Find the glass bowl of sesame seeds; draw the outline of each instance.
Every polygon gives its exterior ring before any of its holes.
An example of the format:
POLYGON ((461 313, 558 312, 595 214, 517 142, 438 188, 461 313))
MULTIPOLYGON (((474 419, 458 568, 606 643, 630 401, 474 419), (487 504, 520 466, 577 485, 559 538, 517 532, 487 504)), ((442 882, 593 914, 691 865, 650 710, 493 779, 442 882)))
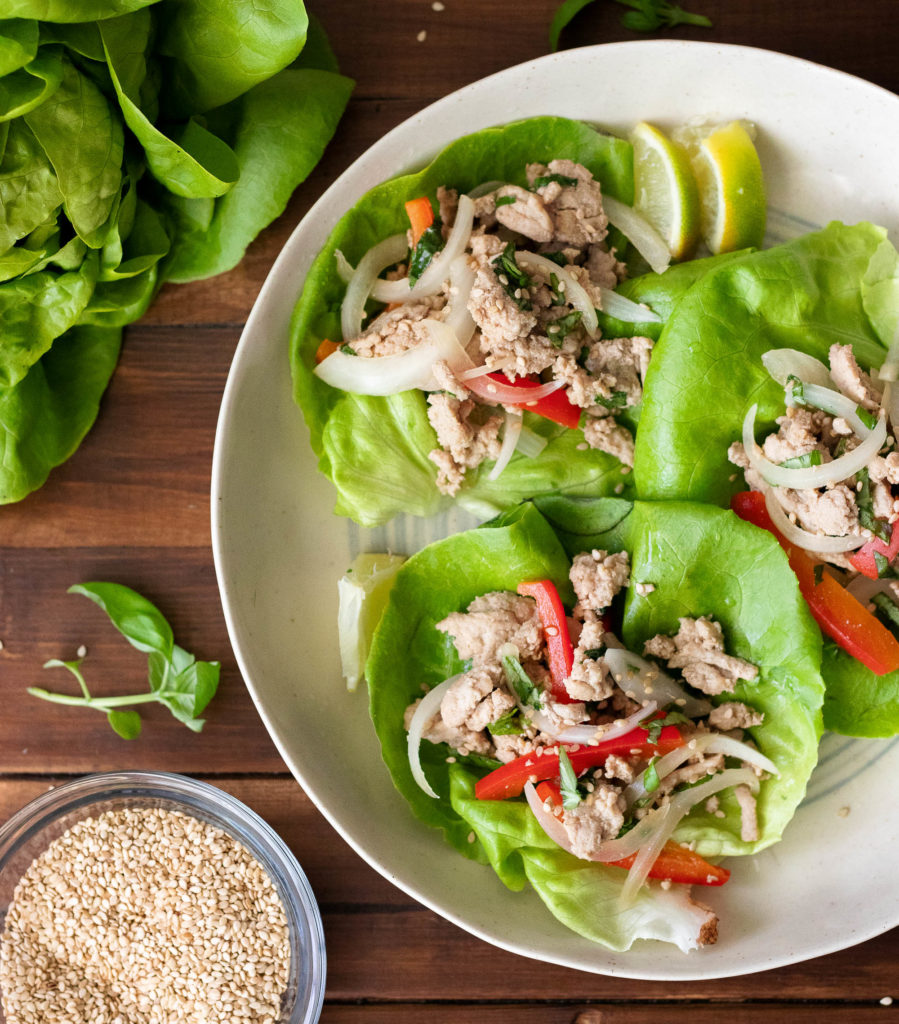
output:
POLYGON ((319 1019, 324 996, 326 961, 323 930, 317 904, 305 874, 281 838, 249 808, 217 787, 179 775, 143 771, 93 774, 64 784, 34 799, 0 828, 0 1024, 56 1024, 89 1021, 93 1024, 135 1024, 147 1022, 226 1024, 311 1024, 319 1019))

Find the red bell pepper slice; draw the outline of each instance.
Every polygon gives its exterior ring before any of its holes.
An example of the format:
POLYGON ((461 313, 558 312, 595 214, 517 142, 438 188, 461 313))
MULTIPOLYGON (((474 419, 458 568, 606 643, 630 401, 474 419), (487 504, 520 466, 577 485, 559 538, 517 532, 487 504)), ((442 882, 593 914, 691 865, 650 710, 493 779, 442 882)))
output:
MULTIPOLYGON (((712 886, 719 886, 727 882, 731 874, 729 870, 712 864, 694 852, 673 841, 667 841, 648 873, 648 877, 663 880, 668 880, 680 884, 692 884, 712 886)), ((537 785, 536 790, 538 797, 545 802, 548 798, 553 807, 553 813, 561 819, 563 812, 559 786, 554 781, 545 781, 537 785)), ((607 866, 617 867, 629 870, 636 860, 637 852, 618 861, 608 862, 607 866)))
POLYGON ((899 643, 890 631, 832 576, 825 572, 818 583, 815 579, 815 568, 818 563, 805 552, 785 539, 776 529, 767 511, 764 496, 759 492, 741 492, 734 496, 731 503, 732 509, 741 518, 772 533, 787 553, 790 565, 797 577, 800 590, 822 631, 849 653, 879 676, 899 670, 899 643))
MULTIPOLYGON (((592 746, 564 747, 574 770, 578 776, 588 769, 602 765, 610 755, 637 756, 646 759, 667 753, 683 745, 685 741, 676 726, 663 726, 655 743, 650 741, 648 729, 638 727, 624 734, 592 746)), ((498 800, 521 795, 527 781, 541 781, 559 777, 559 756, 556 748, 550 747, 540 752, 523 755, 489 773, 475 785, 475 796, 482 800, 498 800)))
MULTIPOLYGON (((580 420, 581 408, 571 402, 565 388, 560 389, 530 404, 524 393, 520 403, 503 403, 512 407, 535 413, 571 429, 577 428, 580 420)), ((496 371, 485 376, 506 387, 520 389, 523 393, 543 386, 541 381, 523 377, 517 378, 514 382, 507 379, 504 374, 496 371)))
POLYGON ((849 560, 855 570, 873 579, 879 578, 879 573, 874 553, 881 554, 891 564, 899 552, 899 519, 893 524, 891 539, 889 545, 876 536, 852 555, 849 560))
POLYGON ((406 201, 405 208, 410 222, 412 233, 412 242, 413 248, 417 245, 424 231, 433 224, 434 220, 433 208, 429 199, 425 196, 406 201))
POLYGON ((535 599, 547 646, 548 662, 550 673, 550 692, 553 700, 559 703, 575 703, 574 698, 570 697, 565 687, 565 681, 571 674, 574 658, 574 650, 569 632, 565 611, 554 583, 548 580, 519 583, 518 593, 535 599))

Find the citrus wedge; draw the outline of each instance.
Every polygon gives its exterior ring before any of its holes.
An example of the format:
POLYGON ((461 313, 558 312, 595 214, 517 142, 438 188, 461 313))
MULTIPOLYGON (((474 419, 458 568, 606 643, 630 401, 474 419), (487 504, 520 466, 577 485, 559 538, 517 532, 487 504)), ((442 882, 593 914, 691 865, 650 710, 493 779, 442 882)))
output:
POLYGON ((754 128, 745 122, 734 121, 721 125, 686 125, 673 135, 687 150, 699 188, 703 239, 712 253, 728 252, 747 247, 760 247, 763 241, 766 223, 766 196, 761 164, 753 140, 754 128))
POLYGON ((683 147, 670 139, 658 128, 646 122, 639 122, 631 133, 630 140, 634 148, 635 209, 647 219, 666 242, 673 259, 680 260, 690 255, 700 239, 700 199, 689 156, 683 147))

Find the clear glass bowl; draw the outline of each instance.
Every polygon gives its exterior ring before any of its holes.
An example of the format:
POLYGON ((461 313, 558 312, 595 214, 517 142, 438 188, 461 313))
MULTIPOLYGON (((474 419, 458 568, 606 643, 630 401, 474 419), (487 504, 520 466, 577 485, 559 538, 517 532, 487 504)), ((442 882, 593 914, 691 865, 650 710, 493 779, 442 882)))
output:
MULTIPOLYGON (((287 989, 282 1004, 280 1024, 311 1024, 319 1020, 325 991, 326 959, 324 936, 318 906, 306 876, 284 842, 265 821, 237 799, 212 785, 177 774, 146 771, 95 773, 61 785, 31 801, 0 828, 0 930, 16 884, 33 860, 70 827, 83 818, 127 807, 160 807, 190 815, 222 830, 244 845, 267 870, 283 902, 289 926, 291 960, 287 989)), ((0 1009, 0 1024, 5 1024, 5 1017, 0 1009)))

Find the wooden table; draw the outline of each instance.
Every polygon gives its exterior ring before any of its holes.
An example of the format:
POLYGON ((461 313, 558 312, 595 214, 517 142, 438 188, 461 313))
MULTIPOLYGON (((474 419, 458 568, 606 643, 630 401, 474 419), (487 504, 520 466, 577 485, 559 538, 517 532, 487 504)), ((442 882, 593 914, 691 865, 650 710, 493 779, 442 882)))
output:
MULTIPOLYGON (((314 5, 330 33, 344 71, 358 80, 350 108, 322 164, 294 196, 287 212, 254 244, 239 269, 214 281, 165 288, 143 322, 128 331, 123 355, 93 431, 76 455, 37 493, 0 513, 0 820, 60 779, 102 769, 145 768, 173 770, 212 780, 250 804, 282 834, 299 857, 321 904, 329 952, 326 1023, 425 1022, 509 1024, 652 1024, 789 1020, 797 1024, 881 1021, 894 1013, 880 1003, 891 994, 899 1001, 899 929, 844 952, 761 975, 702 983, 650 983, 600 977, 536 963, 493 948, 416 904, 367 866, 335 833, 288 773, 255 713, 230 651, 213 571, 209 517, 210 466, 217 413, 231 358, 249 310, 272 261, 295 224, 329 183, 383 133, 431 101, 484 76, 547 52, 547 28, 557 0, 445 0, 442 10, 425 0, 320 0, 314 5), (98 714, 52 707, 25 695, 28 684, 67 685, 40 668, 45 659, 73 657, 80 644, 89 650, 86 670, 98 693, 144 687, 144 658, 127 646, 91 602, 65 593, 70 584, 89 579, 119 580, 147 595, 169 616, 180 642, 199 656, 223 661, 222 683, 202 735, 193 735, 157 706, 146 711, 143 737, 130 743, 117 738, 98 714)), ((713 19, 714 29, 673 30, 670 35, 772 48, 842 69, 899 92, 899 2, 891 0, 685 0, 713 19)), ((583 12, 561 40, 567 46, 635 38, 618 23, 623 8, 604 0, 583 12)))

